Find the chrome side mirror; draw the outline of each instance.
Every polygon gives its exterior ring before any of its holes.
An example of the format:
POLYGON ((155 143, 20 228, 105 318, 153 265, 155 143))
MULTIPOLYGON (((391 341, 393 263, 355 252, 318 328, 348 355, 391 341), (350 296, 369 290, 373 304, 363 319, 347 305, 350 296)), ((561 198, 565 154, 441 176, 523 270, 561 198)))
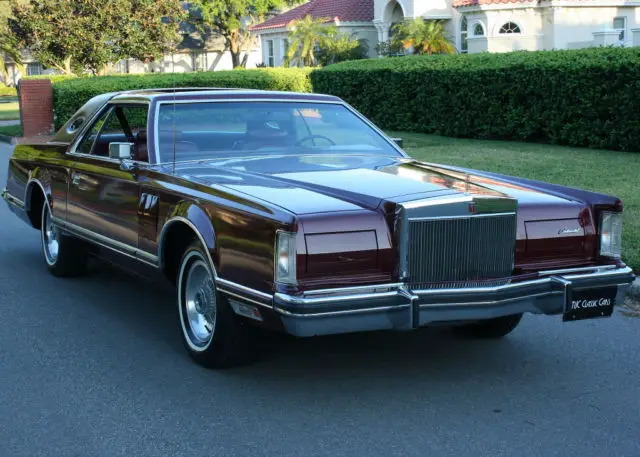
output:
POLYGON ((133 153, 133 143, 123 142, 113 142, 109 144, 109 157, 114 159, 125 160, 131 160, 133 153))
POLYGON ((394 143, 396 143, 397 146, 401 148, 403 147, 403 139, 401 138, 391 138, 394 143))

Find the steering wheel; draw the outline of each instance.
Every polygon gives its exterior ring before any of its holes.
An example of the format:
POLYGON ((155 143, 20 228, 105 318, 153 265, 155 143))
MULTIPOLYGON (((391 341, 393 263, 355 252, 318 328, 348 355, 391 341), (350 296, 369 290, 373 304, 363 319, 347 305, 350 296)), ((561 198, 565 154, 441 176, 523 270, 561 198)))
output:
POLYGON ((295 146, 302 146, 302 142, 303 143, 310 140, 321 139, 326 141, 332 145, 333 146, 337 145, 334 141, 327 137, 322 135, 310 135, 301 139, 296 142, 295 146))

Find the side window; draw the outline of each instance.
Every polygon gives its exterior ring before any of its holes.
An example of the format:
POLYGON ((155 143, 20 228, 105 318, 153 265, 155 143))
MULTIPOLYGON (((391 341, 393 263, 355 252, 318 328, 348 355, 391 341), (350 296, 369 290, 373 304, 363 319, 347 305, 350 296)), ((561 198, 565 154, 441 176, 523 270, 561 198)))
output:
POLYGON ((85 135, 85 136, 78 146, 76 150, 77 153, 90 154, 94 143, 106 119, 110 113, 112 109, 107 109, 95 122, 89 131, 85 135))
POLYGON ((141 161, 148 161, 147 146, 147 125, 148 105, 131 105, 129 106, 118 106, 114 107, 99 133, 99 136, 94 147, 92 154, 105 157, 108 156, 109 143, 114 142, 129 142, 134 144, 134 159, 141 161))
POLYGON ((124 143, 133 143, 133 147, 134 159, 145 162, 148 161, 147 146, 147 121, 148 105, 130 105, 128 106, 117 106, 111 111, 111 115, 106 120, 93 150, 93 154, 105 157, 109 156, 109 143, 119 142, 124 143))

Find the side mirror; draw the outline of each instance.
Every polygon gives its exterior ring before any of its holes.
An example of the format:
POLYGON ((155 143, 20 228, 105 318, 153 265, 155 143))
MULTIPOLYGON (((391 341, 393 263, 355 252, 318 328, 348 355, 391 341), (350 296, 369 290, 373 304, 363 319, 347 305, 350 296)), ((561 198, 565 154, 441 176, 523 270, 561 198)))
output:
POLYGON ((130 160, 133 155, 133 143, 123 142, 113 142, 109 144, 109 157, 112 158, 122 160, 130 160))
POLYGON ((403 146, 403 139, 401 138, 391 138, 393 142, 395 142, 398 147, 402 148, 403 146))

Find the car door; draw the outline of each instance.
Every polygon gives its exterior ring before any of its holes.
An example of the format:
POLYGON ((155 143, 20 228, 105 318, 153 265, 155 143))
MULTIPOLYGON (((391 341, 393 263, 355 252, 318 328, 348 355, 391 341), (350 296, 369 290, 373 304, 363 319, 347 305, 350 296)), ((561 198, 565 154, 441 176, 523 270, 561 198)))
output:
POLYGON ((67 222, 70 228, 79 231, 84 236, 104 246, 128 255, 135 255, 138 242, 138 206, 140 198, 140 185, 135 169, 124 170, 119 160, 109 158, 109 142, 128 142, 135 143, 143 135, 146 143, 148 104, 121 105, 113 104, 104 110, 71 152, 74 157, 70 178, 67 209, 67 222))

